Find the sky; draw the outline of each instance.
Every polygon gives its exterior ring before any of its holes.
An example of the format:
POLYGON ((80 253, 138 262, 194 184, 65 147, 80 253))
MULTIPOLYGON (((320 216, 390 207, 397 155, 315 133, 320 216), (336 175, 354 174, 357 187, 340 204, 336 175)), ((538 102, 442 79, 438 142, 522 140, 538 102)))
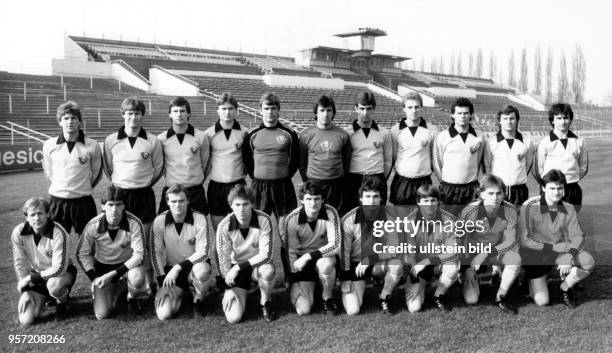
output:
MULTIPOLYGON (((522 49, 527 48, 529 66, 533 67, 533 51, 539 45, 545 54, 550 47, 554 54, 553 76, 558 76, 560 55, 565 52, 569 68, 575 45, 581 45, 587 64, 586 98, 596 103, 603 103, 612 93, 612 21, 608 18, 612 11, 612 2, 604 0, 582 1, 550 0, 378 0, 316 0, 300 1, 274 0, 260 1, 236 0, 232 1, 160 0, 110 0, 106 1, 78 0, 36 1, 28 0, 3 1, 0 7, 0 70, 36 73, 51 73, 51 58, 63 58, 64 34, 112 39, 118 39, 287 56, 296 56, 299 50, 319 45, 343 47, 343 40, 332 35, 365 27, 376 27, 387 31, 388 36, 377 38, 376 52, 413 58, 418 69, 421 62, 444 56, 448 66, 451 54, 463 56, 463 63, 467 66, 468 54, 483 48, 485 63, 493 52, 504 77, 509 55, 513 50, 517 69, 522 49)), ((530 71, 530 85, 535 80, 530 71)))

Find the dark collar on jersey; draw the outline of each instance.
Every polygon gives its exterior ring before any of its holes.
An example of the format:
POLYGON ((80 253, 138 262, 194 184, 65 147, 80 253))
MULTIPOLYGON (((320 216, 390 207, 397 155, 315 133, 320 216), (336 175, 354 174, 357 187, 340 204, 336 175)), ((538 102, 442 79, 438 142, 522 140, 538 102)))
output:
MULTIPOLYGON (((125 131, 124 126, 123 126, 119 128, 118 133, 118 139, 123 139, 128 137, 125 131)), ((147 139, 147 135, 145 129, 141 127, 140 130, 140 131, 137 137, 138 137, 142 138, 146 140, 147 139)))
MULTIPOLYGON (((365 214, 363 211, 363 207, 377 207, 375 206, 359 206, 355 214, 354 224, 359 224, 363 222, 368 221, 368 218, 367 220, 365 214)), ((378 206, 378 208, 376 216, 374 220, 386 220, 386 214, 385 207, 383 206, 378 206)))
MULTIPOLYGON (((482 201, 480 201, 478 207, 478 212, 477 219, 483 219, 487 217, 488 217, 486 210, 482 201)), ((499 207, 497 212, 496 217, 501 219, 506 220, 505 212, 504 210, 503 201, 502 203, 499 207)))
MULTIPOLYGON (((460 133, 455 129, 454 124, 451 124, 449 128, 449 133, 451 138, 452 138, 458 135, 460 133)), ((468 128, 468 133, 471 134, 476 137, 477 135, 475 130, 474 129, 471 124, 470 124, 468 128)))
MULTIPOLYGON (((514 139, 518 140, 522 142, 523 142, 523 137, 521 133, 517 130, 515 134, 515 138, 514 139)), ((504 140, 505 138, 502 133, 503 132, 499 131, 498 132, 496 136, 497 136, 497 142, 500 142, 504 140)))
MULTIPOLYGON (((188 123, 188 127, 186 131, 186 134, 189 134, 193 136, 195 135, 195 131, 192 125, 188 123)), ((173 128, 174 127, 170 127, 167 131, 167 135, 166 138, 169 138, 177 134, 173 128)))
MULTIPOLYGON (((442 221, 442 217, 440 209, 440 207, 439 205, 434 216, 432 220, 437 221, 442 221)), ((422 220, 420 219, 425 219, 423 215, 421 214, 420 209, 417 209, 417 211, 415 217, 415 221, 422 220)))
MULTIPOLYGON (((353 129, 356 133, 359 129, 363 129, 362 128, 358 123, 357 120, 354 120, 352 124, 353 129)), ((376 122, 377 121, 372 120, 371 129, 379 130, 379 128, 376 122)))
MULTIPOLYGON (((561 139, 553 132, 555 131, 550 131, 549 135, 550 137, 550 142, 561 139)), ((579 138, 570 130, 569 129, 567 136, 567 138, 579 138)))
MULTIPOLYGON (((100 219, 98 223, 98 228, 97 230, 99 234, 104 233, 108 231, 108 222, 105 215, 103 215, 100 219)), ((122 218, 119 224, 119 228, 124 230, 128 233, 130 231, 130 227, 129 222, 127 216, 128 215, 124 212, 122 216, 122 218)))
MULTIPOLYGON (((214 126, 215 132, 216 133, 225 129, 220 125, 220 120, 217 120, 217 121, 214 126)), ((242 129, 241 128, 241 127, 237 120, 234 120, 234 121, 233 125, 231 129, 238 130, 242 129)))
MULTIPOLYGON (((260 227, 257 213, 253 210, 252 209, 251 219, 249 223, 249 228, 255 228, 260 229, 260 227)), ((228 231, 234 231, 239 228, 239 223, 234 213, 230 217, 229 225, 228 227, 228 231)))
MULTIPOLYGON (((546 202, 545 197, 541 196, 543 197, 540 197, 540 213, 545 213, 549 211, 549 207, 546 202)), ((557 206, 557 211, 567 214, 568 213, 563 201, 559 201, 558 205, 557 206)))
MULTIPOLYGON (((85 143, 85 136, 82 130, 79 130, 76 142, 85 143)), ((56 144, 62 144, 67 142, 62 132, 60 132, 59 136, 58 136, 56 144)))
POLYGON ((258 129, 275 129, 279 128, 280 129, 284 127, 280 121, 277 121, 276 125, 273 127, 267 127, 263 122, 259 125, 258 129))
MULTIPOLYGON (((308 223, 308 218, 305 212, 305 210, 303 206, 300 209, 298 219, 298 224, 304 224, 308 223)), ((321 220, 328 220, 327 212, 326 211, 324 203, 319 211, 315 221, 320 219, 321 220)))
MULTIPOLYGON (((193 225, 194 225, 193 211, 191 209, 187 209, 187 210, 183 223, 187 223, 193 225)), ((165 217, 165 225, 169 225, 175 223, 172 213, 170 210, 168 210, 165 217)))
MULTIPOLYGON (((408 127, 406 124, 406 118, 402 118, 399 124, 399 129, 401 130, 408 127)), ((427 130, 427 125, 425 119, 421 117, 418 126, 421 127, 426 128, 427 130)))
MULTIPOLYGON (((50 239, 53 239, 54 222, 50 219, 49 218, 46 225, 43 229, 41 235, 46 237, 50 239)), ((28 222, 25 222, 25 223, 20 233, 21 236, 26 236, 36 234, 34 230, 28 222)))

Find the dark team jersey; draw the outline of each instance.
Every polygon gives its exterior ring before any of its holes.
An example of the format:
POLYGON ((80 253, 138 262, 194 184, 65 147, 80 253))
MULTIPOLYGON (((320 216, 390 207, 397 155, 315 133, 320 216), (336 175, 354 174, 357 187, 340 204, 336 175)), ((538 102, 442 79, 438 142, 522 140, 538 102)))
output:
POLYGON ((262 124, 253 130, 247 135, 243 144, 243 161, 249 175, 253 178, 268 180, 275 180, 282 179, 293 176, 298 169, 300 156, 298 135, 293 130, 283 125, 279 122, 275 127, 268 128, 262 124))
POLYGON ((349 134, 344 130, 334 125, 328 129, 321 129, 315 126, 310 127, 303 131, 299 136, 301 157, 300 170, 303 179, 309 179, 326 180, 340 178, 348 171, 348 165, 350 161, 351 153, 351 147, 349 134))

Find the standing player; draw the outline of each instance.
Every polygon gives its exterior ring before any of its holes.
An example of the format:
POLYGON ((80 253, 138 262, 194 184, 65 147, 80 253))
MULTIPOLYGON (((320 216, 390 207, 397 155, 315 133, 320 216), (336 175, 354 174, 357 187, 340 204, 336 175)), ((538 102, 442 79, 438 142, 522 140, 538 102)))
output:
POLYGON ((266 321, 270 322, 276 319, 276 314, 272 306, 271 297, 274 284, 275 268, 272 262, 273 238, 271 217, 266 214, 253 208, 254 196, 252 190, 241 183, 233 187, 228 196, 228 201, 233 212, 220 222, 217 232, 217 243, 216 243, 220 266, 220 272, 224 279, 226 287, 222 302, 223 310, 229 323, 235 323, 241 320, 246 308, 247 293, 251 286, 251 281, 257 281, 261 294, 260 302, 262 315, 266 321))
POLYGON ((322 190, 325 202, 340 212, 343 211, 344 177, 347 173, 351 156, 351 145, 348 132, 332 123, 336 113, 336 108, 333 98, 322 95, 314 105, 313 112, 315 116, 316 124, 303 131, 299 136, 301 157, 300 172, 303 181, 312 180, 318 182, 322 190))
POLYGON ((287 237, 286 254, 289 264, 289 276, 291 301, 295 307, 298 315, 305 315, 310 313, 314 300, 315 283, 320 280, 325 312, 332 315, 337 314, 337 304, 333 296, 332 292, 336 279, 336 260, 335 255, 339 252, 341 240, 341 230, 340 219, 336 210, 332 207, 324 203, 321 189, 318 184, 312 181, 306 181, 300 190, 300 196, 303 206, 293 210, 285 220, 283 232, 287 237))
MULTIPOLYGON (((157 136, 163 148, 164 160, 164 175, 167 185, 183 185, 191 208, 203 214, 208 214, 208 207, 203 184, 205 177, 204 173, 208 163, 209 153, 209 142, 208 137, 205 133, 189 124, 191 112, 189 102, 182 97, 176 97, 169 103, 168 111, 172 126, 166 131, 157 136)), ((168 208, 165 196, 169 186, 165 186, 162 191, 159 209, 159 213, 165 212, 168 208)))
POLYGON ((440 182, 440 200, 451 213, 458 215, 462 208, 474 200, 477 195, 478 187, 478 171, 483 167, 482 160, 485 144, 483 140, 470 124, 474 111, 473 105, 468 98, 459 98, 451 105, 451 116, 453 123, 448 129, 440 132, 435 141, 433 152, 434 162, 434 170, 440 182))
POLYGON ((27 200, 22 208, 26 221, 16 226, 13 231, 11 237, 13 252, 13 260, 18 281, 17 288, 20 293, 18 306, 19 322, 23 325, 31 325, 36 318, 40 316, 47 298, 52 297, 57 301, 56 310, 56 319, 61 319, 67 315, 67 305, 70 290, 75 280, 77 271, 70 261, 67 255, 68 245, 67 233, 60 224, 52 221, 49 217, 49 202, 36 196, 27 200))
POLYGON ((531 168, 532 164, 535 147, 529 137, 522 135, 517 129, 520 117, 518 109, 511 105, 507 105, 497 113, 497 119, 500 125, 500 129, 497 134, 487 139, 484 155, 484 161, 487 173, 490 173, 502 179, 507 188, 505 191, 505 200, 516 206, 520 206, 528 198, 527 177, 531 168))
POLYGON ((140 220, 131 213, 126 211, 125 202, 125 191, 111 184, 105 191, 101 201, 103 212, 91 220, 86 226, 77 249, 77 261, 90 280, 93 297, 94 314, 98 320, 110 317, 116 305, 118 299, 125 289, 125 280, 127 280, 127 287, 128 309, 139 315, 143 309, 137 297, 145 287, 145 275, 142 265, 144 253, 143 242, 143 226, 140 220))
POLYGON ((49 217, 58 222, 69 232, 74 227, 76 233, 80 235, 85 225, 89 220, 97 215, 96 205, 92 195, 94 188, 100 180, 102 175, 102 156, 101 149, 96 141, 86 136, 81 129, 82 123, 82 118, 79 106, 74 101, 67 101, 59 106, 57 110, 57 119, 62 131, 60 135, 46 141, 43 146, 43 168, 46 176, 51 183, 49 188, 50 200, 49 217))
POLYGON ((205 216, 201 213, 190 208, 186 190, 182 185, 169 187, 165 196, 170 209, 157 216, 153 224, 152 257, 153 267, 158 280, 159 289, 156 295, 155 304, 156 313, 160 320, 167 320, 176 314, 180 309, 183 295, 193 287, 194 291, 194 311, 202 314, 204 310, 203 300, 208 290, 211 267, 209 257, 210 247, 212 243, 212 230, 205 216))
POLYGON ((392 127, 390 131, 393 143, 393 158, 395 165, 395 175, 391 184, 390 201, 396 205, 416 205, 416 191, 420 185, 432 184, 431 176, 432 170, 432 153, 433 143, 437 134, 437 129, 432 126, 428 126, 425 120, 419 115, 422 107, 422 98, 418 93, 410 92, 402 97, 403 109, 406 115, 400 122, 392 127))
POLYGON ((433 249, 441 246, 454 247, 457 243, 455 232, 455 217, 439 207, 440 194, 437 187, 430 185, 422 185, 417 190, 417 207, 408 215, 408 219, 414 222, 421 222, 422 226, 417 226, 409 236, 408 242, 414 246, 415 253, 405 253, 405 263, 410 266, 410 274, 405 289, 405 297, 408 310, 412 313, 420 311, 425 300, 425 290, 428 283, 435 288, 433 298, 434 302, 439 309, 446 312, 451 310, 445 295, 448 290, 457 280, 459 272, 459 260, 457 255, 448 251, 438 252, 433 249))
POLYGON ((343 305, 348 315, 354 315, 359 313, 363 302, 363 297, 366 285, 366 279, 371 276, 384 277, 384 285, 379 296, 379 300, 381 308, 385 314, 391 313, 389 298, 392 292, 399 282, 402 276, 402 263, 396 254, 385 253, 380 255, 374 252, 375 241, 381 245, 394 246, 399 244, 399 235, 395 232, 386 232, 382 241, 376 241, 373 237, 373 225, 375 221, 395 221, 397 216, 380 206, 380 191, 382 187, 378 178, 365 177, 359 191, 361 206, 348 212, 342 219, 343 236, 341 250, 342 271, 340 275, 342 298, 343 305))
POLYGON ((210 178, 207 191, 213 229, 216 229, 220 221, 232 211, 228 203, 227 198, 230 190, 237 184, 245 184, 246 171, 243 163, 242 154, 243 143, 248 132, 246 128, 241 126, 236 119, 238 112, 238 103, 235 97, 227 92, 220 95, 217 99, 217 111, 219 119, 216 123, 205 131, 210 141, 210 155, 208 171, 210 178))
POLYGON ((563 199, 569 203, 576 206, 575 209, 579 211, 582 204, 582 190, 577 183, 587 174, 588 168, 588 155, 584 140, 573 133, 570 129, 573 118, 573 112, 569 104, 561 103, 557 103, 552 106, 548 112, 550 124, 553 128, 548 137, 543 138, 538 145, 536 153, 536 165, 534 169, 536 180, 541 181, 543 176, 553 169, 557 169, 564 173, 567 182, 563 199))
POLYGON ((540 306, 548 305, 549 295, 547 284, 547 277, 554 267, 558 270, 563 280, 558 290, 565 305, 571 308, 576 306, 572 287, 589 276, 593 270, 595 263, 593 257, 583 249, 584 243, 584 235, 579 225, 576 212, 571 204, 562 201, 566 179, 562 171, 553 168, 542 177, 543 185, 543 195, 530 198, 523 204, 519 220, 523 263, 526 277, 529 281, 530 292, 536 304, 540 306))
POLYGON ((359 189, 364 175, 373 175, 381 180, 381 185, 383 188, 381 191, 381 205, 385 205, 387 198, 387 186, 386 181, 390 174, 392 168, 393 158, 393 143, 388 130, 383 127, 379 127, 373 117, 376 106, 376 102, 374 94, 370 92, 362 92, 356 97, 355 106, 355 110, 357 114, 357 120, 353 121, 352 130, 349 134, 352 148, 351 160, 347 180, 347 188, 345 194, 347 198, 346 206, 346 210, 350 210, 359 205, 359 189))
POLYGON ((504 192, 506 188, 501 178, 490 174, 485 174, 480 183, 480 199, 470 204, 462 211, 460 219, 468 223, 477 224, 482 223, 482 228, 477 227, 472 231, 466 231, 464 245, 480 246, 480 250, 490 246, 491 252, 467 253, 467 260, 470 264, 461 268, 465 271, 465 280, 463 284, 463 295, 467 304, 476 304, 479 299, 480 291, 477 273, 487 265, 503 266, 500 285, 495 298, 496 305, 505 313, 516 314, 517 310, 507 298, 508 291, 520 272, 521 260, 518 250, 518 243, 516 238, 517 216, 515 207, 508 202, 504 201, 504 192))
MULTIPOLYGON (((161 142, 152 134, 146 132, 142 126, 145 113, 145 107, 144 102, 135 97, 128 97, 121 103, 121 112, 125 124, 116 132, 106 137, 104 144, 104 160, 105 172, 113 185, 125 191, 123 202, 126 210, 134 214, 142 223, 144 228, 143 239, 146 251, 148 255, 148 244, 151 224, 156 216, 155 203, 155 196, 152 187, 160 178, 163 170, 164 159, 161 142)), ((146 255, 143 265, 149 290, 153 293, 155 284, 150 261, 150 257, 146 255)))

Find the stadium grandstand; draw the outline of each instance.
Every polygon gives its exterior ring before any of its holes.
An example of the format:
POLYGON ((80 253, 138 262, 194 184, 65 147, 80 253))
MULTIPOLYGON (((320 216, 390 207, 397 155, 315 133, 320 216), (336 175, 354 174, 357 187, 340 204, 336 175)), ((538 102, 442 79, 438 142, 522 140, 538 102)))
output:
MULTIPOLYGON (((335 99, 337 106, 336 122, 346 128, 355 117, 353 98, 362 90, 371 90, 377 97, 376 119, 384 126, 390 126, 402 118, 401 95, 411 91, 420 94, 424 102, 423 116, 433 124, 445 126, 449 123, 450 104, 458 97, 468 97, 474 104, 476 112, 474 126, 482 132, 491 133, 497 131, 496 112, 505 104, 513 104, 521 110, 521 131, 543 135, 549 128, 545 105, 536 97, 506 88, 489 79, 407 70, 401 68, 410 58, 374 53, 374 37, 387 34, 379 29, 363 28, 355 32, 335 35, 342 38, 351 37, 367 38, 357 50, 318 46, 300 51, 295 58, 158 44, 72 36, 66 36, 64 58, 53 60, 53 75, 47 76, 0 72, 0 139, 14 143, 34 143, 58 132, 55 108, 67 99, 77 101, 82 108, 87 134, 100 141, 122 124, 119 112, 120 101, 128 95, 137 95, 148 103, 146 129, 156 134, 168 128, 167 105, 173 96, 185 96, 192 104, 192 123, 198 128, 206 128, 216 120, 215 97, 225 91, 234 92, 241 104, 240 122, 251 127, 258 124, 258 101, 263 93, 270 90, 281 97, 281 116, 298 131, 312 122, 312 104, 320 94, 329 94, 335 99)), ((612 129, 609 114, 601 114, 596 110, 578 110, 572 129, 586 133, 601 133, 612 129)))

